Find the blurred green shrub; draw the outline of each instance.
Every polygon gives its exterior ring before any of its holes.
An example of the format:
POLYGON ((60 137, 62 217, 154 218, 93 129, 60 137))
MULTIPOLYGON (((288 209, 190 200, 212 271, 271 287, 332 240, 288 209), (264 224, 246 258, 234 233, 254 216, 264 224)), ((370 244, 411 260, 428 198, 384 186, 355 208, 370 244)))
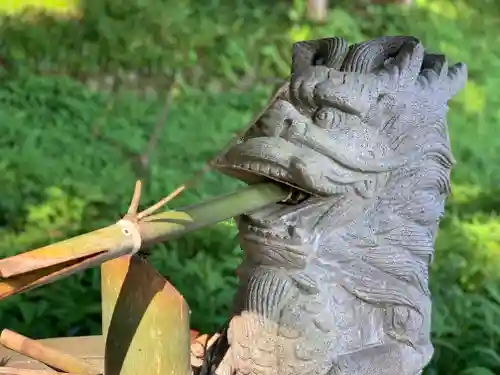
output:
MULTIPOLYGON (((0 253, 2 257, 107 224, 125 212, 135 178, 134 165, 128 155, 143 151, 164 101, 161 80, 155 78, 175 68, 181 71, 181 87, 175 98, 157 150, 152 157, 145 193, 145 205, 170 192, 224 144, 264 101, 271 86, 256 83, 286 76, 292 41, 340 34, 353 42, 384 34, 411 34, 420 37, 427 47, 447 54, 452 60, 467 62, 471 78, 466 88, 450 105, 450 131, 457 165, 453 174, 453 190, 439 234, 431 277, 434 304, 433 333, 436 354, 426 374, 500 374, 500 177, 499 162, 500 138, 495 136, 500 124, 500 77, 494 74, 500 67, 500 53, 496 48, 500 16, 500 7, 493 1, 416 0, 413 9, 361 5, 355 2, 336 2, 326 25, 316 27, 304 21, 304 10, 299 2, 254 2, 221 0, 209 2, 154 0, 86 0, 82 6, 84 17, 80 20, 58 20, 48 17, 4 18, 0 24, 0 57, 9 73, 0 88, 0 151, 0 185, 3 198, 0 202, 0 253), (132 71, 156 83, 157 92, 139 99, 133 92, 121 91, 111 112, 101 118, 108 98, 64 77, 37 76, 33 73, 66 73, 82 79, 118 70, 125 75, 132 71), (94 131, 99 122, 100 136, 94 131)), ((156 248, 150 259, 187 298, 193 311, 193 327, 212 332, 224 321, 235 284, 234 271, 241 255, 233 238, 236 230, 230 221, 156 248)), ((97 271, 91 271, 5 301, 0 306, 0 319, 2 325, 35 337, 97 333, 100 327, 99 282, 97 271)), ((239 183, 211 173, 201 183, 174 202, 176 206, 191 203, 235 188, 239 183)))

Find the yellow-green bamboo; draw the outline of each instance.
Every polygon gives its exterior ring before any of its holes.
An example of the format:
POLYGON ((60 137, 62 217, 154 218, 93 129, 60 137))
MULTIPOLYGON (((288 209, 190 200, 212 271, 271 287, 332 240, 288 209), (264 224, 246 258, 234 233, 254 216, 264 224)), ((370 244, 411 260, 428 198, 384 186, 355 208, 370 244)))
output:
POLYGON ((127 254, 133 254, 137 249, 137 237, 140 236, 140 247, 144 248, 158 242, 167 241, 193 231, 244 213, 252 212, 272 203, 286 199, 289 193, 288 189, 274 183, 262 183, 243 188, 235 192, 214 198, 204 202, 182 209, 154 214, 139 221, 134 227, 137 232, 135 238, 124 225, 124 221, 78 236, 31 251, 0 260, 0 299, 44 285, 127 254))

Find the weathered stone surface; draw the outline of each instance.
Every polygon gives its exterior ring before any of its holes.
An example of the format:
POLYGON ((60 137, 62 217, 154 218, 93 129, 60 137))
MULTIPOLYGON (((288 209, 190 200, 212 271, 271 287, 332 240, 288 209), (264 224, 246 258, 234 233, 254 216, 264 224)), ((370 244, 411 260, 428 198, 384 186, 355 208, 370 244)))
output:
POLYGON ((433 348, 430 339, 431 298, 428 287, 428 266, 432 260, 435 234, 450 188, 450 171, 453 163, 446 123, 447 103, 464 85, 467 75, 465 64, 448 67, 445 56, 428 53, 415 37, 382 37, 350 47, 341 37, 297 43, 294 47, 292 69, 289 86, 237 144, 219 160, 218 169, 252 184, 268 177, 288 183, 310 193, 311 197, 297 205, 276 204, 256 213, 238 217, 239 236, 245 259, 238 271, 240 284, 227 337, 230 347, 217 371, 218 375, 244 374, 309 375, 419 374, 432 356, 433 348))

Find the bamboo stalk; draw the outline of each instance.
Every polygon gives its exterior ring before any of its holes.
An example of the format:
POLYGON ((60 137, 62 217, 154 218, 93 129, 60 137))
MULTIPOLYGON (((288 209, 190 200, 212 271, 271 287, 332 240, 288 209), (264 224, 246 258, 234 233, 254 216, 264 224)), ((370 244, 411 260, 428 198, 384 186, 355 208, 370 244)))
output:
MULTIPOLYGON (((134 216, 131 212, 115 224, 79 236, 14 256, 0 260, 0 299, 42 286, 118 257, 136 252, 155 243, 171 240, 190 232, 244 213, 255 211, 269 204, 287 199, 290 190, 274 183, 262 183, 243 188, 235 192, 217 197, 201 203, 178 210, 154 214, 144 217, 139 214, 134 216)), ((134 196, 132 205, 137 205, 138 198, 134 196)))
POLYGON ((0 367, 0 374, 3 375, 82 375, 80 374, 71 373, 63 372, 59 372, 52 370, 40 370, 20 368, 8 367, 0 367))
POLYGON ((7 329, 4 329, 0 336, 0 343, 9 349, 26 356, 41 362, 51 367, 64 372, 74 373, 84 375, 100 375, 101 372, 85 361, 47 346, 39 342, 7 329))
POLYGON ((105 375, 126 375, 165 374, 186 375, 191 372, 189 351, 191 336, 189 330, 189 308, 183 296, 152 266, 145 259, 137 256, 124 256, 105 263, 101 268, 102 333, 105 338, 104 371, 105 375))
POLYGON ((144 243, 148 245, 171 240, 182 236, 188 233, 244 213, 252 212, 270 204, 286 199, 290 195, 289 191, 280 186, 273 183, 265 183, 244 188, 236 192, 213 198, 203 203, 194 205, 178 211, 169 211, 152 215, 145 218, 138 223, 144 243))

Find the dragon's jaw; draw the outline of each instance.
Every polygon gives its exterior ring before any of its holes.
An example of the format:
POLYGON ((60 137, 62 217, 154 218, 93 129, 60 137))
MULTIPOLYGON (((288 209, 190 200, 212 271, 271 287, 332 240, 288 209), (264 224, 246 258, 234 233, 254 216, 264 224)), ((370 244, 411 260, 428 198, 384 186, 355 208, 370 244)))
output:
POLYGON ((280 150, 297 148, 292 144, 280 138, 272 139, 266 139, 262 138, 262 144, 255 142, 255 147, 249 149, 246 144, 237 145, 226 154, 223 159, 218 160, 216 167, 220 172, 250 184, 263 182, 270 180, 285 184, 304 190, 302 187, 297 186, 298 184, 293 182, 293 177, 290 166, 290 160, 279 160, 272 154, 268 154, 264 151, 271 142, 278 146, 280 150))
POLYGON ((329 197, 346 193, 354 188, 365 190, 366 182, 376 177, 376 173, 364 173, 350 169, 316 149, 304 146, 280 137, 254 137, 248 139, 243 143, 236 145, 217 162, 216 167, 219 171, 225 174, 251 184, 272 180, 295 188, 315 197, 329 197))

